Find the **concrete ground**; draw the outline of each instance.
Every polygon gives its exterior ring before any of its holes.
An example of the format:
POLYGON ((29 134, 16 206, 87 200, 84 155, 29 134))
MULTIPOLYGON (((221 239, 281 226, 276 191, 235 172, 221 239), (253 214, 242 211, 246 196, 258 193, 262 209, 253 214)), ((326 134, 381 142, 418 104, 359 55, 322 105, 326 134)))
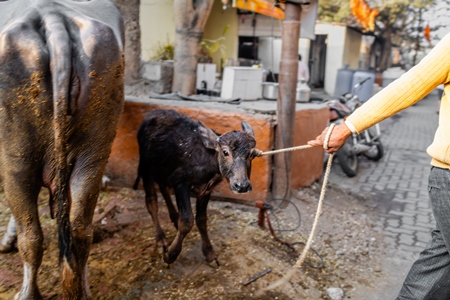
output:
POLYGON ((426 149, 432 142, 438 123, 438 96, 434 92, 413 106, 382 122, 381 125, 382 135, 381 139, 384 146, 385 153, 383 158, 376 163, 361 156, 358 174, 354 179, 346 177, 336 162, 333 167, 330 177, 330 183, 345 189, 366 199, 371 206, 379 213, 381 226, 384 232, 384 241, 387 246, 383 270, 387 275, 386 280, 375 283, 375 289, 361 287, 357 288, 359 295, 354 299, 378 300, 395 299, 411 265, 431 238, 431 231, 436 227, 429 203, 427 186, 431 158, 426 154, 426 149))

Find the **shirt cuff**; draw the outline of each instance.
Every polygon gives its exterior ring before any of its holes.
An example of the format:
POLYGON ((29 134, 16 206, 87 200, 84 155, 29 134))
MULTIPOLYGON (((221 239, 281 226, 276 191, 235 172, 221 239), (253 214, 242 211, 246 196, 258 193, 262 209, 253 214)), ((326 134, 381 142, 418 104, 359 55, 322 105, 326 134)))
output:
POLYGON ((350 129, 352 133, 356 134, 358 133, 355 127, 354 126, 349 120, 345 120, 345 123, 349 129, 350 129))

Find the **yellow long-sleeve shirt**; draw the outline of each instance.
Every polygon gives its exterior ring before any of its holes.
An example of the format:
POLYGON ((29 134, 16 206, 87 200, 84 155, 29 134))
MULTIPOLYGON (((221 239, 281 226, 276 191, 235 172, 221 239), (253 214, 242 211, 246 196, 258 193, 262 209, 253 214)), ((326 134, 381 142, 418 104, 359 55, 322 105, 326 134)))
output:
POLYGON ((360 132, 410 106, 422 99, 440 84, 444 84, 444 94, 441 100, 439 116, 439 124, 432 144, 428 147, 427 152, 432 158, 431 164, 438 167, 450 169, 450 33, 448 33, 430 52, 421 62, 376 94, 347 118, 347 122, 351 123, 356 131, 360 132))

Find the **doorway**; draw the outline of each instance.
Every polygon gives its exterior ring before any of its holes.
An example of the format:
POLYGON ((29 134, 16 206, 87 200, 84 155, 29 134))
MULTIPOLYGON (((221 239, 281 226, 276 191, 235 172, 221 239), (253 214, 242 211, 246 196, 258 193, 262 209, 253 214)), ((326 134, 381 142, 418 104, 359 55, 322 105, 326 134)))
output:
POLYGON ((327 41, 328 35, 316 35, 315 40, 311 40, 309 56, 309 63, 308 61, 310 72, 310 80, 309 85, 313 88, 324 88, 325 72, 326 59, 327 47, 327 41))

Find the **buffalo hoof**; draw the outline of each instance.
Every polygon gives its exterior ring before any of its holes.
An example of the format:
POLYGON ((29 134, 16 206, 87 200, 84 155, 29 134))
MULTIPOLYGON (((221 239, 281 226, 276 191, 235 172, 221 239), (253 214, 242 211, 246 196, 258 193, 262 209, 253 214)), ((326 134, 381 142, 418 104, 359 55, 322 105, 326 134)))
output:
POLYGON ((32 296, 32 298, 25 297, 21 297, 21 293, 20 292, 18 293, 14 296, 14 300, 31 299, 41 300, 43 299, 41 295, 38 292, 37 294, 32 296))
POLYGON ((13 244, 0 244, 0 253, 8 253, 18 251, 17 246, 16 247, 15 243, 11 243, 13 244))

